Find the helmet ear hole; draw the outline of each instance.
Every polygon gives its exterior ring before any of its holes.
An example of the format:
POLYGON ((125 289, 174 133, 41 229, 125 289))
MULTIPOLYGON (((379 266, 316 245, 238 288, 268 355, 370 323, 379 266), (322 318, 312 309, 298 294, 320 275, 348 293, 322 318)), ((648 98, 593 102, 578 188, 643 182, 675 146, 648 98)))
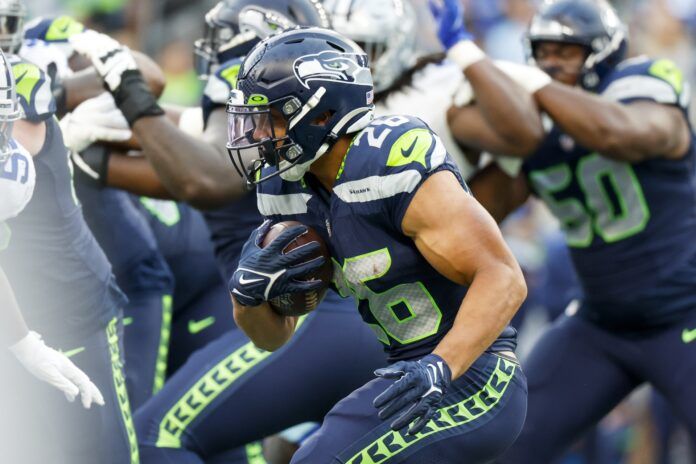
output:
POLYGON ((312 120, 310 124, 311 126, 322 127, 326 126, 330 121, 336 112, 332 110, 328 110, 323 113, 312 120))

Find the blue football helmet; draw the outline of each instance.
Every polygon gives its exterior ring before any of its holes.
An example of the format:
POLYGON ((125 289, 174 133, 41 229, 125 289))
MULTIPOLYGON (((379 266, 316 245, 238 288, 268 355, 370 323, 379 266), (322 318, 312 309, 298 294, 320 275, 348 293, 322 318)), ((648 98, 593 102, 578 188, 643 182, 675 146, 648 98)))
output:
POLYGON ((626 27, 621 21, 613 7, 605 0, 553 0, 545 4, 532 20, 526 36, 526 42, 529 60, 534 64, 536 45, 540 42, 556 42, 581 45, 587 49, 588 55, 581 71, 581 85, 589 90, 595 88, 602 78, 624 59, 628 48, 626 27))
POLYGON ((204 38, 196 40, 194 44, 194 55, 195 67, 201 79, 206 79, 213 71, 214 66, 230 59, 246 55, 259 41, 277 32, 297 26, 313 26, 330 28, 330 20, 319 0, 222 0, 205 15, 205 29, 204 38))
POLYGON ((319 28, 296 28, 261 41, 246 57, 238 74, 237 89, 233 91, 227 106, 229 125, 228 152, 238 171, 252 184, 259 183, 277 175, 288 181, 299 181, 314 161, 327 152, 341 136, 361 130, 374 118, 373 84, 366 54, 356 43, 333 31, 319 28), (271 110, 275 110, 276 125, 280 114, 286 130, 285 136, 276 137, 271 110), (265 166, 276 167, 272 172, 262 177, 261 170, 265 166), (251 164, 245 165, 244 159, 254 158, 251 164))

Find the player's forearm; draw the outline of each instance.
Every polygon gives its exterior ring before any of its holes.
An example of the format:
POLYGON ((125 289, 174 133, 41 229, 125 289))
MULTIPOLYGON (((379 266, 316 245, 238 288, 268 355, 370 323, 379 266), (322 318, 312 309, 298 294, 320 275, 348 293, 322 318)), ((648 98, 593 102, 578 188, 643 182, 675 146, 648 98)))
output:
POLYGON ((122 154, 112 154, 109 158, 107 179, 105 185, 127 191, 136 195, 161 199, 174 200, 175 198, 164 186, 161 182, 156 172, 146 158, 140 157, 127 156, 122 154))
POLYGON ((234 297, 232 297, 234 309, 234 318, 237 325, 252 341, 259 348, 268 351, 274 351, 280 348, 292 337, 297 321, 297 317, 290 317, 282 316, 273 311, 267 302, 255 307, 251 307, 243 306, 237 303, 234 297))
POLYGON ((526 286, 521 271, 516 263, 499 263, 491 267, 479 270, 476 274, 461 305, 453 326, 433 352, 441 357, 448 363, 454 379, 462 375, 473 363, 496 339, 512 318, 526 297, 526 286))
POLYGON ((201 209, 220 207, 246 194, 247 190, 230 161, 223 158, 216 149, 200 140, 182 132, 164 116, 141 118, 134 123, 132 129, 141 142, 144 154, 152 165, 165 188, 177 198, 201 209))
MULTIPOLYGON (((489 60, 482 60, 466 68, 465 74, 473 89, 476 99, 476 104, 489 125, 493 129, 508 143, 517 147, 520 152, 528 154, 535 150, 544 137, 544 132, 539 112, 533 97, 514 82, 502 71, 489 60)), ((492 151, 485 147, 481 148, 487 151, 492 151)))
POLYGON ((499 167, 494 162, 476 173, 468 182, 469 187, 472 193, 477 200, 499 224, 510 214, 527 201, 530 194, 529 186, 523 174, 514 179, 510 177, 499 167))
POLYGON ((0 268, 0 305, 2 317, 0 324, 0 335, 2 338, 3 347, 7 347, 15 344, 27 335, 28 329, 22 315, 9 282, 2 268, 0 268))
POLYGON ((659 132, 650 128, 647 115, 635 114, 629 106, 616 103, 562 84, 555 82, 536 92, 535 97, 543 111, 547 113, 561 129, 581 146, 600 153, 604 156, 622 161, 637 162, 669 150, 673 137, 662 138, 659 132))

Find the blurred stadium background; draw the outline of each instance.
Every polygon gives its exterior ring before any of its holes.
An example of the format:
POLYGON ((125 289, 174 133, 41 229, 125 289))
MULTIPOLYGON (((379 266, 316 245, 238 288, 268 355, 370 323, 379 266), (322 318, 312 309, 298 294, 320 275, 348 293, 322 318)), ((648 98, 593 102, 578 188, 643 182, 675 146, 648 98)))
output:
MULTIPOLYGON (((122 42, 155 58, 165 72, 167 86, 161 98, 164 102, 193 106, 198 104, 203 86, 193 69, 192 42, 202 36, 204 15, 217 1, 215 0, 28 0, 29 17, 70 14, 90 27, 110 34, 122 42)), ((696 462, 696 455, 690 447, 686 433, 674 421, 664 401, 645 387, 637 392, 609 416, 563 460, 561 464, 684 464, 696 462)), ((528 300, 517 317, 522 336, 520 351, 522 357, 547 324, 564 310, 574 310, 566 304, 575 296, 574 278, 562 239, 553 220, 540 204, 532 203, 505 222, 503 229, 526 274, 530 291, 528 300)), ((691 83, 696 82, 696 0, 612 0, 621 16, 630 26, 630 55, 644 54, 673 59, 686 74, 691 83)), ((466 23, 492 58, 523 62, 525 57, 521 38, 535 10, 535 0, 463 0, 466 8, 466 23)))

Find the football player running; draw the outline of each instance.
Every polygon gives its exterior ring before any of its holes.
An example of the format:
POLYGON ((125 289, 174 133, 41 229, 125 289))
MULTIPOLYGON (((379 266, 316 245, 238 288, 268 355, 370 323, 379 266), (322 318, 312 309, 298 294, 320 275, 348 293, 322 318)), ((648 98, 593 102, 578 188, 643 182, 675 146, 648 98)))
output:
POLYGON ((526 365, 529 378, 529 412, 523 433, 501 462, 549 463, 640 384, 648 382, 665 396, 696 439, 696 416, 691 385, 696 369, 696 241, 696 183, 694 179, 695 150, 688 115, 689 88, 678 68, 671 61, 641 57, 626 59, 626 29, 608 2, 597 0, 560 0, 549 3, 535 15, 528 32, 531 57, 555 80, 534 93, 539 106, 554 122, 542 145, 524 160, 523 173, 513 180, 492 165, 471 182, 473 192, 496 219, 501 220, 532 194, 539 196, 559 220, 585 295, 577 313, 561 317, 535 346, 526 365))
MULTIPOLYGON (((321 265, 322 258, 306 261, 315 243, 284 255, 281 246, 258 247, 273 220, 297 220, 317 230, 326 242, 335 261, 334 282, 341 295, 355 297, 363 320, 375 330, 390 358, 390 366, 375 371, 378 376, 339 402, 324 419, 321 429, 296 452, 292 463, 365 462, 489 462, 511 445, 525 420, 526 383, 514 355, 516 332, 507 325, 527 293, 521 273, 493 220, 472 197, 440 139, 419 119, 402 115, 373 119, 373 85, 366 54, 353 42, 332 31, 310 28, 284 32, 261 42, 246 57, 239 72, 237 86, 228 105, 230 155, 249 182, 256 184, 259 210, 269 220, 253 232, 243 249, 238 268, 230 281, 237 323, 259 347, 273 351, 291 341, 298 318, 278 315, 266 301, 276 295, 311 290, 322 283, 297 280, 321 265), (259 157, 249 166, 241 160, 250 151, 259 157)), ((450 54, 464 71, 498 72, 471 41, 461 41, 450 54)), ((282 246, 307 230, 302 226, 289 228, 275 239, 282 246)))

